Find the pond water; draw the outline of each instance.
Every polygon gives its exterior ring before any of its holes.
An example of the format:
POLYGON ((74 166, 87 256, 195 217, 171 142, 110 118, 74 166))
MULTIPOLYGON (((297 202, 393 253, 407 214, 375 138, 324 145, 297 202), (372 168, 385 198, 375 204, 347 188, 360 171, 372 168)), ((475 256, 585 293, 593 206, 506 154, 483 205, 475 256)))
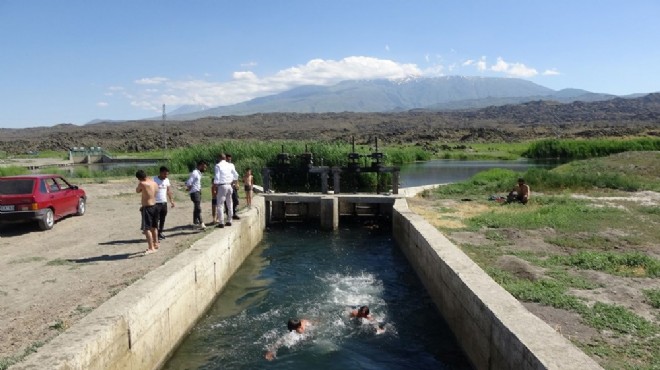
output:
POLYGON ((518 172, 523 172, 533 167, 546 168, 553 168, 561 164, 556 161, 536 161, 522 159, 514 161, 494 160, 481 160, 477 161, 469 160, 434 160, 412 163, 401 166, 400 179, 400 187, 412 187, 425 185, 449 183, 457 182, 466 180, 478 173, 489 169, 498 168, 509 169, 518 172))
POLYGON ((284 226, 269 231, 264 239, 231 279, 210 310, 177 350, 164 369, 342 369, 467 369, 471 368, 444 320, 439 315, 414 272, 394 243, 389 230, 361 227, 345 228, 333 233, 298 227, 284 226), (288 333, 286 325, 288 318, 311 319, 311 327, 302 334, 288 333), (375 322, 349 318, 350 308, 368 304, 375 322), (269 362, 264 357, 265 351, 276 342, 281 343, 276 359, 269 362), (386 331, 377 335, 375 325, 383 325, 386 331))

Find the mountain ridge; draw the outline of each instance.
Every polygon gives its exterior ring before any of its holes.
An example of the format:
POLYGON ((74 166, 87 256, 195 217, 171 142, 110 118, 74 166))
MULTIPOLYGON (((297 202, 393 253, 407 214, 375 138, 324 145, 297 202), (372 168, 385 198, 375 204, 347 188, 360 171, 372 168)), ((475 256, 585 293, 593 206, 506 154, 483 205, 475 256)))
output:
POLYGON ((562 103, 570 103, 574 101, 600 101, 614 99, 616 95, 596 93, 581 89, 572 88, 554 90, 523 79, 511 78, 468 76, 443 76, 434 78, 422 77, 389 80, 385 79, 359 80, 346 80, 330 86, 308 85, 296 87, 280 93, 261 97, 235 104, 210 108, 195 112, 178 113, 174 110, 168 117, 175 120, 189 120, 207 117, 233 115, 239 116, 260 113, 316 113, 349 112, 365 113, 378 112, 396 112, 412 110, 423 110, 436 111, 478 109, 487 107, 521 103, 537 100, 550 100, 562 103))

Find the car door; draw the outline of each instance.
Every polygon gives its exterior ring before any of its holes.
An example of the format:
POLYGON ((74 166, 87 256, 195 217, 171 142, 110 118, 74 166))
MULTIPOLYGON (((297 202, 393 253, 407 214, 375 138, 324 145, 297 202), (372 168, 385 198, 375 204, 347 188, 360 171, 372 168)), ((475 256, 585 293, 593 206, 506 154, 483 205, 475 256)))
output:
POLYGON ((55 218, 58 219, 64 216, 66 213, 67 206, 64 194, 64 191, 61 190, 58 184, 54 177, 50 177, 45 179, 46 186, 48 191, 48 198, 49 204, 54 210, 55 218))
POLYGON ((55 181, 59 184, 60 189, 63 193, 63 203, 66 207, 66 211, 64 213, 68 214, 72 214, 77 212, 78 202, 78 193, 76 189, 71 185, 63 178, 55 178, 55 181))

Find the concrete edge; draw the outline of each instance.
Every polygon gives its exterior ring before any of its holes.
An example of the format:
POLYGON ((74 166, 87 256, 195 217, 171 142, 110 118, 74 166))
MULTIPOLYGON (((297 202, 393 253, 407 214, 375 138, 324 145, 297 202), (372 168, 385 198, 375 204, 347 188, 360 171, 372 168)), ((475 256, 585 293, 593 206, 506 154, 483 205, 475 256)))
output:
POLYGON ((440 186, 447 185, 445 184, 430 184, 432 185, 428 185, 413 187, 400 188, 399 191, 399 195, 401 195, 405 197, 412 197, 416 196, 426 190, 431 190, 436 188, 440 186))
POLYGON ((151 272, 104 303, 69 329, 52 340, 21 362, 12 366, 10 370, 38 369, 79 370, 98 369, 156 369, 161 367, 188 332, 209 307, 232 275, 263 237, 265 223, 263 197, 255 196, 252 209, 241 213, 241 220, 229 228, 214 230, 187 249, 151 272))
POLYGON ((393 207, 393 236, 422 281, 439 311, 444 316, 460 344, 477 369, 601 369, 597 362, 584 353, 542 320, 531 313, 516 299, 494 281, 474 262, 435 228, 420 216, 410 211, 406 199, 398 199, 393 207))

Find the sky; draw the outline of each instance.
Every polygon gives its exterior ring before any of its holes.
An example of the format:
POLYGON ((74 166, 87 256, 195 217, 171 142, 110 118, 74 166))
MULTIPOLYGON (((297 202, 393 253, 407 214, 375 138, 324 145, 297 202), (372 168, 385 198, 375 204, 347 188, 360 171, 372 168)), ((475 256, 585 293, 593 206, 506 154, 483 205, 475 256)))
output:
POLYGON ((332 85, 343 80, 448 76, 519 77, 553 89, 574 88, 619 95, 660 91, 660 0, 649 0, 287 0, 0 0, 0 128, 47 126, 63 123, 84 124, 94 119, 127 120, 161 116, 164 103, 168 112, 182 105, 203 105, 212 107, 232 104, 306 85, 332 85))

